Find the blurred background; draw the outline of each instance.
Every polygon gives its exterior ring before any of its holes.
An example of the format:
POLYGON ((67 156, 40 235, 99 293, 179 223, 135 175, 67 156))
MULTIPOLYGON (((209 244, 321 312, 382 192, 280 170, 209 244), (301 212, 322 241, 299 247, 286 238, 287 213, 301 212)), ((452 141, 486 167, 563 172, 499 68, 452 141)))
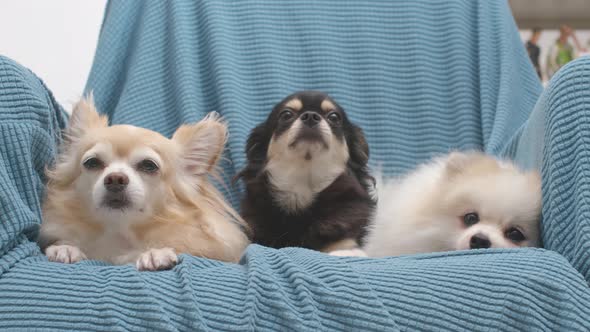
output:
POLYGON ((520 30, 520 34, 533 63, 536 67, 540 76, 544 82, 548 81, 555 72, 566 63, 577 57, 590 54, 590 0, 509 0, 516 22, 520 30))
MULTIPOLYGON (((107 0, 0 0, 0 54, 10 57, 31 69, 42 78, 55 95, 57 100, 68 110, 81 95, 91 66, 105 6, 107 0)), ((538 70, 542 80, 546 82, 560 66, 577 57, 590 53, 590 0, 508 0, 512 9, 520 31, 521 38, 538 70), (532 34, 533 28, 538 33, 532 34)), ((503 0, 481 0, 485 1, 505 1, 503 0)))

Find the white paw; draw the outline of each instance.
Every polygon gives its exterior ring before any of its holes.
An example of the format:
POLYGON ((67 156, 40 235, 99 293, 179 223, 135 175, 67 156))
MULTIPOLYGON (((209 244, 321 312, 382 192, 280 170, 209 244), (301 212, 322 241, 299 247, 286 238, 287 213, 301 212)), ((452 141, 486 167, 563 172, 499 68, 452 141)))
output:
POLYGON ((69 264, 70 263, 75 263, 88 258, 86 256, 78 247, 67 245, 52 245, 46 248, 45 252, 49 260, 49 261, 69 264))
POLYGON ((141 254, 140 255, 136 262, 136 268, 141 271, 153 271, 169 269, 176 265, 178 260, 176 254, 172 248, 162 248, 160 249, 151 249, 141 254))
POLYGON ((339 256, 346 257, 344 256, 363 257, 368 257, 366 253, 361 249, 352 249, 348 250, 338 250, 330 252, 329 255, 335 256, 339 256))

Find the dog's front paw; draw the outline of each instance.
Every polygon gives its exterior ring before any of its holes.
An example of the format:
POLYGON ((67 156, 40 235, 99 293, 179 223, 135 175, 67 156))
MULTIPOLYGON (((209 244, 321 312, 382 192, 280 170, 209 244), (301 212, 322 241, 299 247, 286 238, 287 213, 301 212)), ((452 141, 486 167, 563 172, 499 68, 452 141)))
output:
POLYGON ((78 247, 69 245, 50 245, 45 251, 47 258, 48 256, 49 261, 69 264, 78 262, 87 258, 86 256, 78 247))
POLYGON ((329 255, 335 256, 348 257, 368 257, 366 253, 361 249, 351 249, 347 250, 338 250, 330 252, 329 251, 329 255))
POLYGON ((153 271, 164 270, 169 269, 176 265, 178 260, 176 254, 172 248, 163 248, 159 249, 151 249, 145 252, 140 255, 136 262, 136 268, 141 271, 153 271))

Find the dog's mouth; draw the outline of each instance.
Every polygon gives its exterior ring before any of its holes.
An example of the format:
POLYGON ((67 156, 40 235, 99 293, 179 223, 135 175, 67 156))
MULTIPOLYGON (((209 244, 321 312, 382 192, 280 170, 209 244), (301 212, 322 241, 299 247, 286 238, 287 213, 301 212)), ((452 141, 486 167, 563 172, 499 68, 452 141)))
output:
POLYGON ((112 209, 123 210, 131 206, 131 202, 125 193, 117 193, 115 194, 109 194, 104 197, 102 204, 105 207, 112 209))
POLYGON ((289 148, 293 148, 302 143, 318 143, 322 145, 326 149, 329 147, 323 136, 320 130, 316 128, 303 127, 299 131, 297 135, 293 141, 289 144, 289 148))

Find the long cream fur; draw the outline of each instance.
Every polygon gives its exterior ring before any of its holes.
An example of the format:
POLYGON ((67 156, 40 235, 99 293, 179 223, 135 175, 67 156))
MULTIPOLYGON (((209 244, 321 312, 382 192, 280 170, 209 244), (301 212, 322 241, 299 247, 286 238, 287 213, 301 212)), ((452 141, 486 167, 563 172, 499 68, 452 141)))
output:
POLYGON ((47 171, 49 179, 46 197, 43 207, 44 220, 41 228, 40 245, 45 248, 50 259, 63 262, 72 262, 85 258, 102 260, 116 264, 135 263, 144 269, 158 269, 176 264, 176 254, 184 253, 227 261, 237 261, 248 242, 245 223, 210 182, 207 176, 216 174, 216 166, 222 154, 227 137, 227 128, 217 115, 212 115, 195 124, 181 126, 170 140, 150 130, 124 125, 108 126, 106 117, 98 115, 91 96, 82 100, 75 106, 70 124, 65 133, 64 145, 54 167, 47 171), (132 214, 121 214, 120 220, 105 220, 85 197, 85 184, 81 177, 91 177, 82 166, 84 152, 100 147, 124 160, 144 148, 158 154, 163 164, 157 178, 140 175, 147 178, 145 196, 152 200, 146 208, 132 214))

